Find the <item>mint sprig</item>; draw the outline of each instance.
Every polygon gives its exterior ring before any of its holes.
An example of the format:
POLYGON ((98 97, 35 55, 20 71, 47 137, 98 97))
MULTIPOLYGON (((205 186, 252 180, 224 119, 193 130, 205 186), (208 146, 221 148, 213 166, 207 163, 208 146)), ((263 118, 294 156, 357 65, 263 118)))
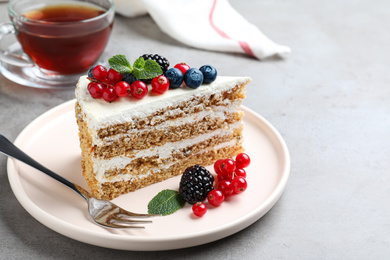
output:
POLYGON ((127 59, 125 55, 120 54, 112 57, 108 60, 109 64, 113 69, 122 74, 131 73, 132 73, 132 67, 130 63, 127 59))
POLYGON ((158 76, 162 74, 162 70, 160 66, 156 61, 152 60, 145 60, 141 57, 137 59, 134 63, 133 68, 125 55, 120 54, 112 57, 108 60, 111 67, 118 72, 124 74, 128 74, 133 73, 134 76, 139 79, 150 79, 158 76))
POLYGON ((148 213, 151 214, 160 214, 163 216, 165 216, 173 213, 184 206, 185 202, 181 196, 178 191, 166 189, 157 194, 149 203, 148 206, 148 213))
POLYGON ((152 60, 146 60, 146 61, 141 57, 135 61, 134 64, 133 73, 136 78, 143 79, 148 79, 156 77, 162 74, 162 70, 160 66, 156 61, 152 60))

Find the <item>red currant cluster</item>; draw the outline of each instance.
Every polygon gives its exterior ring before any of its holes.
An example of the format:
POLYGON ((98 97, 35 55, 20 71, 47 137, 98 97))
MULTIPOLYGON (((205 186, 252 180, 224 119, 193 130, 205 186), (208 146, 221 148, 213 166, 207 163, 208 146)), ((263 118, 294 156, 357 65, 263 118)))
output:
MULTIPOLYGON (((93 78, 89 78, 91 82, 88 85, 88 90, 90 94, 93 98, 103 98, 105 101, 110 102, 115 101, 119 97, 126 97, 130 95, 137 99, 141 99, 145 97, 148 93, 148 89, 147 84, 140 80, 137 80, 130 84, 127 82, 122 80, 123 75, 111 68, 107 71, 105 67, 101 65, 97 65, 92 71, 93 78)), ((153 77, 151 84, 152 88, 152 92, 159 94, 163 94, 168 90, 169 86, 169 81, 164 75, 160 75, 154 78, 153 77)))
MULTIPOLYGON (((245 191, 247 187, 246 174, 245 168, 249 166, 250 162, 250 158, 246 153, 241 153, 236 156, 235 160, 231 159, 220 159, 214 163, 214 169, 217 176, 215 185, 215 189, 209 192, 207 196, 207 200, 209 204, 215 207, 219 206, 224 202, 225 198, 233 194, 239 194, 245 191)), ((192 206, 193 213, 197 216, 201 217, 206 213, 207 209, 206 205, 202 202, 197 202, 192 206)))

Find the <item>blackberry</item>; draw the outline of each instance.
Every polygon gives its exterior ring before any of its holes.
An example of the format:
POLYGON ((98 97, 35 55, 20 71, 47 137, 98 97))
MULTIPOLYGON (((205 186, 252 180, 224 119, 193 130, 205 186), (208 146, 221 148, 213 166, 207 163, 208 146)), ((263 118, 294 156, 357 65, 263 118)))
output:
POLYGON ((190 204, 194 204, 198 202, 203 201, 207 196, 210 191, 214 189, 213 186, 214 178, 212 174, 206 169, 202 166, 198 165, 193 165, 195 166, 188 167, 184 172, 181 178, 179 189, 179 192, 183 199, 190 204))
POLYGON ((164 74, 167 71, 170 65, 169 61, 164 57, 160 55, 156 54, 144 54, 141 56, 144 60, 148 60, 150 59, 156 61, 160 66, 164 74))
POLYGON ((132 73, 125 73, 127 74, 123 74, 122 79, 122 81, 124 81, 128 83, 130 85, 134 82, 138 80, 139 80, 139 79, 135 77, 132 73))
POLYGON ((139 79, 146 84, 151 84, 152 80, 152 78, 148 79, 139 79))

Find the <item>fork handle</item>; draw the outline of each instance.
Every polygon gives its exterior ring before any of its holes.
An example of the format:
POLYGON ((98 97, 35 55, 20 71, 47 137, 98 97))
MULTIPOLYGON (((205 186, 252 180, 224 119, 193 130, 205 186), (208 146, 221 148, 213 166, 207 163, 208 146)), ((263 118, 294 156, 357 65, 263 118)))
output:
POLYGON ((28 165, 48 175, 58 181, 67 186, 76 192, 85 199, 85 195, 76 188, 75 184, 71 182, 65 178, 55 173, 42 165, 33 159, 17 147, 10 141, 7 138, 0 134, 0 152, 4 153, 6 155, 23 162, 28 165))

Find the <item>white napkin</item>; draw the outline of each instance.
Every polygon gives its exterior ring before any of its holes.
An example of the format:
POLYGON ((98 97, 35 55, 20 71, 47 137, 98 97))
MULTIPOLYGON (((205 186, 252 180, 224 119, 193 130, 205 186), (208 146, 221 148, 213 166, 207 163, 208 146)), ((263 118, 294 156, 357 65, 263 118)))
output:
POLYGON ((116 7, 116 12, 124 16, 133 17, 144 14, 149 13, 161 30, 173 38, 187 45, 197 48, 215 51, 245 53, 258 59, 262 59, 276 55, 283 57, 287 56, 290 52, 290 48, 276 43, 271 40, 266 36, 254 25, 249 22, 233 8, 227 0, 114 0, 116 7))

